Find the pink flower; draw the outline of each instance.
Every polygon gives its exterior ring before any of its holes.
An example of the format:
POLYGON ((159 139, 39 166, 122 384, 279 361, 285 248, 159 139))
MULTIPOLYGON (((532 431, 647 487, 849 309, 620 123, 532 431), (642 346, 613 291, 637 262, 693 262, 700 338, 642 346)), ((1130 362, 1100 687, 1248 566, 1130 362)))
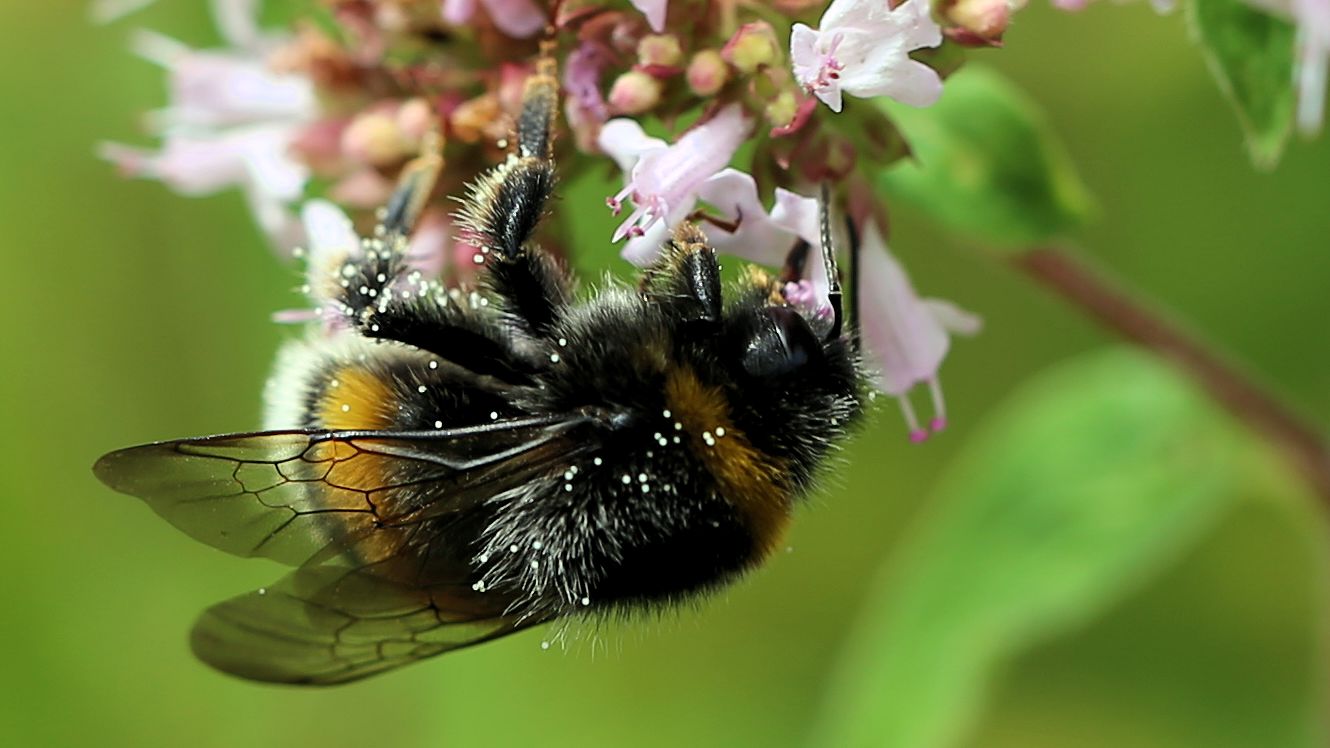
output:
MULTIPOLYGON (((933 405, 932 432, 946 428, 945 404, 937 372, 949 348, 950 333, 973 334, 982 326, 978 318, 945 301, 919 298, 902 266, 890 252, 875 225, 868 224, 860 245, 859 325, 868 360, 876 365, 876 386, 899 401, 913 442, 923 441, 930 432, 922 427, 907 394, 920 383, 928 385, 933 405)), ((708 237, 717 250, 763 264, 780 266, 798 238, 807 241, 812 249, 805 265, 808 277, 785 287, 786 300, 815 314, 829 314, 825 268, 822 259, 818 200, 781 189, 776 190, 776 204, 768 215, 762 208, 752 176, 728 169, 711 181, 701 195, 724 219, 739 223, 733 232, 709 226, 708 237)), ((856 289, 846 289, 852 298, 856 289)))
MULTIPOLYGON (((606 202, 617 215, 624 199, 632 199, 635 209, 613 234, 613 242, 628 236, 644 239, 651 228, 660 236, 686 217, 693 209, 704 184, 726 166, 751 129, 751 123, 738 104, 726 107, 710 119, 694 127, 669 146, 658 140, 647 136, 634 121, 619 119, 608 122, 602 130, 598 143, 626 171, 631 170, 627 186, 606 202)), ((632 260, 641 252, 636 249, 631 255, 626 249, 625 256, 632 260)))
POLYGON ((578 110, 586 121, 604 122, 609 116, 605 101, 600 91, 600 80, 604 69, 611 61, 610 52, 595 42, 582 42, 568 57, 564 73, 564 85, 570 117, 573 110, 578 110))
POLYGON ((667 12, 668 0, 629 0, 633 6, 646 16, 649 25, 654 32, 660 33, 664 30, 667 12))
POLYGON ((942 40, 941 28, 930 17, 928 0, 910 0, 892 10, 886 0, 834 0, 821 18, 819 30, 801 24, 794 24, 790 45, 794 74, 799 83, 838 113, 842 109, 842 93, 859 97, 888 96, 909 105, 920 107, 931 105, 941 95, 941 77, 931 68, 908 57, 909 51, 939 45, 942 40))
POLYGON ((903 268, 891 253, 876 226, 870 222, 864 230, 860 251, 861 265, 860 309, 863 316, 861 327, 863 343, 870 357, 877 365, 877 384, 882 391, 897 398, 910 431, 911 441, 923 441, 929 433, 921 427, 908 396, 909 391, 922 383, 928 386, 934 408, 929 428, 935 432, 946 427, 946 410, 937 372, 949 349, 951 333, 970 335, 979 332, 981 319, 946 301, 919 298, 903 268))
POLYGON ((752 262, 777 267, 783 265, 789 252, 801 238, 812 248, 805 265, 809 277, 794 289, 797 298, 786 297, 819 314, 830 312, 827 296, 828 286, 820 240, 820 212, 817 200, 780 188, 775 189, 775 204, 769 213, 761 204, 753 177, 735 169, 726 169, 708 182, 700 192, 700 197, 712 207, 710 213, 737 227, 731 232, 719 226, 706 227, 709 242, 720 252, 737 256, 752 262))
POLYGON ((130 175, 158 179, 179 192, 191 195, 209 194, 230 187, 242 187, 257 221, 276 245, 288 248, 299 242, 299 224, 287 206, 301 196, 310 170, 290 153, 302 128, 318 113, 312 83, 301 76, 271 72, 262 61, 279 40, 264 35, 254 23, 255 3, 251 0, 219 0, 213 5, 218 24, 231 47, 219 50, 195 50, 162 35, 144 31, 135 36, 133 46, 140 55, 168 69, 171 105, 149 117, 151 126, 163 136, 162 148, 155 152, 114 144, 102 144, 100 153, 130 175))
MULTIPOLYGON (((546 15, 533 0, 478 0, 498 30, 511 37, 524 39, 537 35, 546 26, 546 15)), ((441 8, 442 17, 447 22, 454 25, 464 25, 470 22, 477 10, 477 0, 443 0, 441 8)))
POLYGON ((196 196, 211 194, 229 187, 242 187, 256 221, 278 247, 289 248, 299 242, 299 232, 286 206, 300 197, 309 169, 288 155, 292 132, 285 126, 256 125, 210 134, 166 133, 161 149, 155 152, 113 143, 102 144, 99 148, 100 156, 116 164, 126 175, 156 179, 182 194, 196 196))

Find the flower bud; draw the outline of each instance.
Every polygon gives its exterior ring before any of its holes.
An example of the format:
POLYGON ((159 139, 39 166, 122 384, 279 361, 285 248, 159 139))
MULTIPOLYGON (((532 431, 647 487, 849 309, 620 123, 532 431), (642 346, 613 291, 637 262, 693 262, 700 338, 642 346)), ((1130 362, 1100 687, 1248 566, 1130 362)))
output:
POLYGON ((403 136, 394 118, 390 113, 378 110, 363 113, 355 117, 342 134, 341 147, 344 154, 355 161, 374 166, 386 166, 398 162, 410 153, 410 145, 403 136))
POLYGON ((787 89, 780 92, 764 106, 764 118, 774 128, 782 128, 792 123, 799 109, 799 102, 793 91, 787 89))
POLYGON ((942 16, 952 24, 984 40, 991 41, 1000 40, 1008 25, 1011 9, 1009 0, 956 0, 942 7, 942 16))
POLYGON ((678 67, 683 61, 683 53, 678 38, 673 35, 663 34, 645 36, 638 42, 637 53, 639 63, 644 66, 678 67))
POLYGON ((608 98, 608 104, 616 112, 629 115, 643 113, 653 108, 660 101, 662 90, 661 82, 644 72, 638 71, 629 71, 619 76, 612 85, 608 98))
POLYGON ((699 96, 711 96, 719 92, 729 78, 729 68, 721 53, 715 50, 704 50, 694 55, 688 66, 686 73, 687 82, 691 90, 699 96))
POLYGON ((396 123, 403 136, 414 144, 419 143, 434 125, 434 112, 429 102, 421 98, 414 98, 405 102, 398 110, 396 117, 396 123))
POLYGON ((743 74, 752 74, 763 67, 774 65, 780 60, 781 47, 771 26, 763 20, 746 24, 740 27, 727 43, 722 51, 723 58, 743 74))

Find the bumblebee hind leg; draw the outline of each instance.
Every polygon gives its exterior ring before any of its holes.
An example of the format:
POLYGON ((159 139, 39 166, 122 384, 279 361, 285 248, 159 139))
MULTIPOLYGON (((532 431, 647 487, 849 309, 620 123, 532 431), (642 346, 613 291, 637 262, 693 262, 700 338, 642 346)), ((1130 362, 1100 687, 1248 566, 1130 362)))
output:
POLYGON ((471 186, 460 216, 472 242, 480 249, 475 261, 486 266, 483 282, 500 307, 521 330, 537 337, 547 336, 572 297, 569 277, 553 258, 530 241, 556 185, 555 168, 552 159, 553 125, 558 109, 558 84, 553 59, 543 56, 526 84, 516 139, 516 151, 471 186))

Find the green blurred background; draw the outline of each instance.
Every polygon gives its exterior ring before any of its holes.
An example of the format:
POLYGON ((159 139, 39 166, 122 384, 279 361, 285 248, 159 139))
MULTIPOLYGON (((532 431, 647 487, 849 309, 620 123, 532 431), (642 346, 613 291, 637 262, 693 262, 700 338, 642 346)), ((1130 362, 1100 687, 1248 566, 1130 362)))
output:
MULTIPOLYGON (((955 427, 923 447, 910 445, 894 408, 885 406, 848 450, 841 474, 799 519, 788 553, 718 599, 661 620, 586 631, 565 651, 540 649, 541 632, 527 633, 347 687, 315 691, 259 686, 221 676, 192 660, 184 637, 195 613, 214 601, 276 578, 271 564, 233 559, 186 539, 137 502, 96 484, 88 468, 102 451, 152 439, 253 428, 259 419, 258 395, 276 345, 294 332, 271 324, 269 313, 292 305, 296 273, 269 254, 236 193, 199 201, 177 197, 156 183, 124 181, 92 154, 100 139, 140 142, 139 114, 165 102, 162 72, 126 52, 126 34, 139 23, 203 46, 217 42, 203 3, 174 0, 111 27, 92 27, 78 2, 0 4, 0 134, 0 230, 5 268, 0 491, 3 496, 0 745, 496 745, 791 746, 820 741, 836 675, 874 666, 855 625, 866 608, 890 604, 898 554, 913 543, 954 457, 1004 399, 1043 369, 1116 341, 1022 278, 898 210, 893 241, 923 292, 955 299, 987 319, 983 335, 957 344, 943 371, 955 427)), ((1101 204, 1100 219, 1079 238, 1100 263, 1159 299, 1315 420, 1330 418, 1329 139, 1294 143, 1274 173, 1255 173, 1246 159, 1236 123, 1176 16, 1157 18, 1144 4, 1096 6, 1076 16, 1037 5, 1017 16, 1005 50, 980 54, 1041 101, 1101 204)), ((996 659, 943 739, 898 745, 1031 746, 1311 746, 1325 743, 1326 536, 1320 510, 1297 489, 1241 493, 1151 552, 1156 559, 996 659)), ((966 658, 965 642, 936 653, 922 640, 894 643, 939 658, 966 658)), ((1032 590, 1059 569, 1035 565, 1023 572, 1032 590)), ((964 573, 955 587, 934 595, 965 601, 964 573)), ((582 185, 573 193, 599 201, 600 185, 582 185)))

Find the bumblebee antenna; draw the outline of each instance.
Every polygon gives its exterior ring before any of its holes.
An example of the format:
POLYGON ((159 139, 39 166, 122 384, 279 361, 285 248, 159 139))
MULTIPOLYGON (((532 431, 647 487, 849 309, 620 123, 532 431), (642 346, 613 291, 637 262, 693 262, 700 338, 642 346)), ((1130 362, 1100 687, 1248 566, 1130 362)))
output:
POLYGON ((820 223, 820 236, 823 260, 828 283, 828 300, 832 310, 833 318, 832 326, 827 336, 827 340, 832 340, 840 337, 843 326, 843 300, 835 247, 832 241, 830 218, 830 190, 827 182, 822 182, 819 203, 820 223))
POLYGON ((432 129, 424 138, 420 155, 405 165, 398 179, 397 186, 384 207, 379 228, 381 235, 390 240, 397 237, 405 237, 410 234, 432 191, 443 165, 442 148, 442 136, 437 129, 432 129))
POLYGON ((859 232, 851 216, 847 213, 845 217, 846 234, 849 243, 850 261, 849 282, 850 292, 850 308, 848 316, 848 325, 854 350, 859 351, 861 347, 861 329, 862 325, 860 297, 860 254, 861 248, 859 232))

